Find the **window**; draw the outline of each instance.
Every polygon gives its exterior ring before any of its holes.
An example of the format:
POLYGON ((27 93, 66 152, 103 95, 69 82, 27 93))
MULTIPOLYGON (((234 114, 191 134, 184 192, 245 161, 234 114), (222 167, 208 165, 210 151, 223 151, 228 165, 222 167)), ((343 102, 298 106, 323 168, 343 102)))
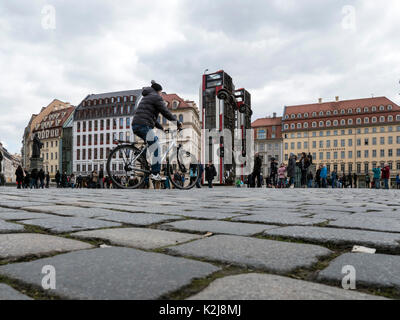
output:
POLYGON ((312 122, 312 127, 315 128, 317 127, 317 123, 316 122, 312 122))
POLYGON ((390 136, 388 138, 388 144, 391 145, 393 144, 393 138, 394 137, 390 136))
POLYGON ((361 158, 361 151, 357 151, 357 158, 361 158))
POLYGON ((393 117, 394 116, 390 115, 388 117, 388 122, 393 122, 393 117))
POLYGON ((372 107, 372 112, 376 112, 377 111, 377 107, 375 106, 372 107))
POLYGON ((345 114, 345 110, 343 108, 340 113, 343 114, 345 114))
POLYGON ((364 150, 364 157, 367 158, 369 157, 369 150, 364 150))
POLYGON ((368 106, 367 108, 366 106, 364 109, 364 112, 368 112, 369 110, 368 106))
POLYGON ((383 145, 385 144, 385 137, 380 137, 380 144, 383 145))
POLYGON ((98 129, 98 120, 95 120, 94 123, 94 130, 97 131, 98 129))
POLYGON ((357 174, 361 174, 361 163, 357 163, 357 174))
POLYGON ((338 126, 339 122, 338 124, 338 120, 334 120, 333 123, 334 126, 338 126))
POLYGON ((356 122, 357 124, 361 124, 362 122, 361 118, 357 118, 356 122))
POLYGON ((80 160, 80 149, 77 149, 77 153, 76 160, 80 160))
POLYGON ((77 136, 77 146, 80 146, 80 136, 77 136))
POLYGON ((319 155, 319 160, 323 160, 323 152, 320 152, 319 155))
POLYGON ((372 150, 372 157, 375 158, 377 157, 377 150, 372 150))
POLYGON ((361 146, 361 139, 357 139, 357 146, 361 146))
POLYGON ((287 142, 286 144, 285 142, 285 150, 288 150, 288 146, 289 147, 287 142))
POLYGON ((372 145, 377 145, 377 139, 378 138, 374 137, 372 139, 372 145))
POLYGON ((323 140, 319 141, 319 148, 323 148, 323 141, 321 141, 323 140))
POLYGON ((353 152, 352 151, 348 151, 348 158, 351 159, 353 158, 353 152))
POLYGON ((327 116, 330 116, 331 114, 330 110, 329 112, 328 110, 326 113, 327 116))
POLYGON ((337 160, 338 158, 338 152, 334 152, 334 159, 337 160))
POLYGON ((297 115, 297 119, 298 117, 299 119, 303 117, 302 116, 300 113, 297 115))
POLYGON ((297 149, 301 149, 301 142, 298 142, 297 145, 297 149))
POLYGON ((183 123, 184 122, 183 119, 184 121, 183 116, 181 113, 179 116, 179 121, 183 123))
POLYGON ((341 147, 345 147, 345 139, 342 139, 341 142, 341 147))
POLYGON ((367 117, 364 118, 364 123, 367 124, 369 123, 369 118, 367 117))
POLYGON ((126 128, 129 128, 130 126, 130 118, 128 118, 130 117, 126 118, 126 128))
POLYGON ((331 126, 331 121, 327 120, 329 121, 326 121, 326 126, 329 127, 331 126))
POLYGON ((364 166, 364 172, 367 173, 369 172, 369 163, 365 163, 364 166))
POLYGON ((92 131, 92 121, 89 121, 89 131, 92 131))
POLYGON ((304 115, 304 118, 308 118, 309 116, 308 112, 307 114, 306 112, 304 115))
POLYGON ((353 140, 352 139, 348 139, 348 146, 351 147, 353 146, 353 142, 352 144, 353 140))
POLYGON ((304 122, 304 126, 303 124, 304 128, 308 128, 308 123, 306 122, 305 124, 304 122))
POLYGON ((372 123, 376 123, 377 121, 377 117, 372 117, 372 123))
POLYGON ((259 129, 257 132, 257 139, 266 139, 266 130, 264 129, 259 129))
POLYGON ((103 145, 104 143, 104 135, 102 132, 100 135, 100 144, 103 145))
POLYGON ((119 125, 120 129, 123 129, 124 124, 124 120, 125 119, 121 118, 119 120, 119 125))
POLYGON ((316 141, 313 141, 312 144, 312 148, 316 148, 316 141))
POLYGON ((356 111, 357 113, 361 113, 361 108, 357 108, 356 111))
POLYGON ((389 149, 388 151, 388 155, 389 157, 393 157, 393 149, 389 149))
POLYGON ((101 120, 100 123, 100 130, 103 131, 104 129, 104 120, 101 120))
POLYGON ((97 145, 98 143, 98 135, 96 134, 94 134, 94 145, 97 145))
POLYGON ((81 130, 81 123, 79 122, 77 122, 77 132, 80 132, 81 130))
POLYGON ((113 122, 113 129, 116 130, 117 128, 117 121, 114 117, 113 122))
POLYGON ((316 117, 317 115, 316 111, 315 113, 314 111, 312 114, 312 117, 316 117))
POLYGON ((348 114, 352 114, 353 112, 352 108, 351 110, 350 108, 348 111, 348 114))
POLYGON ((379 108, 380 111, 384 111, 385 109, 385 108, 382 104, 379 108))
POLYGON ((324 126, 324 122, 322 121, 320 121, 319 124, 320 127, 323 127, 324 126))
POLYGON ((353 124, 353 120, 352 119, 348 119, 348 125, 352 125, 353 124))
POLYGON ((382 149, 380 151, 380 157, 385 157, 385 151, 386 150, 382 149))
POLYGON ((327 160, 330 160, 331 156, 330 152, 327 152, 327 158, 326 156, 327 160))
POLYGON ((338 147, 338 140, 334 140, 334 146, 335 148, 338 147))
POLYGON ((369 145, 369 139, 367 138, 365 139, 364 140, 364 145, 367 146, 369 145))
POLYGON ((302 128, 302 124, 300 123, 298 123, 297 126, 298 129, 301 129, 302 128))
POLYGON ((381 116, 380 119, 381 124, 383 122, 385 122, 385 116, 381 116))
POLYGON ((89 146, 92 145, 92 135, 88 135, 88 144, 89 146))
POLYGON ((291 125, 291 129, 295 129, 295 124, 293 122, 291 125))

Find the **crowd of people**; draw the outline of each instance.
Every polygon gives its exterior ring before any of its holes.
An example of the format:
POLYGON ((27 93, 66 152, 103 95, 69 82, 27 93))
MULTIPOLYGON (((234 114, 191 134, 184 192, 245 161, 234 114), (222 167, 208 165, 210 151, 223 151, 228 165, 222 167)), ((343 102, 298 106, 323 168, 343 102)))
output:
MULTIPOLYGON (((359 176, 355 173, 351 173, 339 175, 336 171, 329 172, 326 165, 320 164, 316 169, 314 174, 312 169, 313 159, 310 153, 308 155, 303 152, 299 161, 297 156, 292 153, 289 158, 287 165, 282 163, 278 166, 276 159, 272 158, 270 164, 270 173, 265 179, 265 184, 261 173, 262 171, 262 158, 256 153, 253 172, 248 176, 245 183, 238 178, 235 185, 240 188, 244 183, 250 188, 261 187, 265 185, 268 188, 295 188, 296 167, 301 172, 300 182, 300 188, 359 188, 359 176)), ((390 173, 390 166, 386 162, 382 168, 378 167, 374 168, 372 178, 368 173, 365 177, 365 188, 379 188, 389 189, 390 173)), ((400 177, 398 173, 395 182, 395 187, 400 190, 400 177)))

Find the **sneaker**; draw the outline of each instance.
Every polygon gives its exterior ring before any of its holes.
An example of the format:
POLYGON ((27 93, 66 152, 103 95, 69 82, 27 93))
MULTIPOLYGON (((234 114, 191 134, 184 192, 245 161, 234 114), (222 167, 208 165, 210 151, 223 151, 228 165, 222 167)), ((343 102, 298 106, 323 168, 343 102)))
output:
POLYGON ((150 179, 156 181, 162 181, 162 176, 161 178, 160 174, 151 174, 150 179))

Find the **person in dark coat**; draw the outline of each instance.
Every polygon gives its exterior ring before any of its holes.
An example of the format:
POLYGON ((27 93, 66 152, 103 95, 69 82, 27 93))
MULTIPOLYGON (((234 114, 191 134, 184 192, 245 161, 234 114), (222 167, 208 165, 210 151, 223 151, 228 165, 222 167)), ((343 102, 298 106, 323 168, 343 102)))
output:
POLYGON ((205 176, 206 180, 208 183, 209 188, 211 188, 213 187, 212 183, 214 179, 217 174, 216 167, 215 169, 214 163, 213 165, 211 160, 207 166, 206 164, 205 172, 205 176))
POLYGON ((162 86, 154 81, 152 81, 152 86, 145 88, 142 93, 143 98, 136 109, 132 121, 132 127, 133 133, 145 141, 153 152, 152 166, 151 168, 152 174, 150 178, 156 181, 161 181, 162 179, 160 175, 161 169, 161 165, 158 158, 160 146, 159 147, 158 138, 155 134, 154 127, 163 130, 162 126, 157 120, 160 114, 170 121, 176 121, 179 129, 183 125, 180 123, 175 115, 171 113, 162 97, 162 86))
POLYGON ((347 178, 348 184, 349 187, 352 188, 353 188, 353 178, 351 173, 349 173, 347 178))
POLYGON ((50 180, 50 176, 48 171, 45 176, 46 182, 46 188, 49 188, 50 180))
POLYGON ((24 172, 21 166, 19 165, 16 170, 15 174, 16 176, 17 188, 20 189, 21 189, 24 178, 24 172))
POLYGON ((270 169, 270 174, 271 182, 275 187, 277 183, 278 165, 278 164, 275 158, 271 158, 270 169))
POLYGON ((35 188, 33 189, 37 189, 38 187, 38 181, 37 183, 38 177, 38 173, 37 169, 33 169, 31 172, 30 183, 30 189, 35 188))
POLYGON ((300 166, 301 174, 301 187, 306 187, 307 183, 307 172, 310 165, 309 159, 306 154, 303 151, 302 156, 298 164, 299 168, 300 166))
POLYGON ((40 170, 38 174, 38 179, 40 183, 39 186, 39 188, 42 188, 43 190, 44 186, 45 174, 43 170, 44 169, 40 169, 40 170))
POLYGON ((57 188, 60 188, 61 176, 60 172, 59 171, 58 169, 55 176, 56 185, 57 183, 57 188))
POLYGON ((358 177, 356 173, 354 173, 353 176, 353 182, 354 188, 357 188, 358 184, 357 185, 358 181, 358 177))
POLYGON ((30 187, 30 183, 31 177, 28 171, 26 169, 25 171, 25 175, 23 184, 23 188, 26 189, 30 187))
POLYGON ((321 188, 321 176, 320 178, 321 170, 322 170, 321 165, 316 172, 315 180, 316 186, 316 187, 321 188))
POLYGON ((294 182, 296 167, 296 163, 297 157, 292 153, 291 152, 290 156, 287 169, 287 173, 289 180, 289 184, 290 188, 293 188, 294 186, 294 182))
POLYGON ((99 172, 99 184, 101 189, 105 188, 104 187, 104 171, 102 168, 99 172))
POLYGON ((201 188, 202 178, 203 178, 204 168, 203 164, 200 164, 199 167, 199 178, 196 183, 196 188, 201 188))
POLYGON ((67 187, 67 175, 65 171, 61 176, 61 187, 63 188, 67 187))
POLYGON ((260 188, 261 188, 262 183, 261 180, 262 160, 262 159, 258 153, 255 156, 254 163, 254 167, 252 175, 253 177, 254 183, 254 185, 257 179, 257 187, 260 188))

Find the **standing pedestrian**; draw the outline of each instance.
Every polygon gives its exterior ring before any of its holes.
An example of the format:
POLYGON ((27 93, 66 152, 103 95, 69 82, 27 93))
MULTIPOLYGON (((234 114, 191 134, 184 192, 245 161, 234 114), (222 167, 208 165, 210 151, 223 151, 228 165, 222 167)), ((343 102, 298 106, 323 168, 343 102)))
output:
POLYGON ((297 160, 296 156, 292 153, 291 152, 290 156, 287 169, 287 173, 289 180, 289 184, 290 188, 294 188, 294 184, 296 167, 296 160, 297 160))
POLYGON ((272 185, 276 186, 277 184, 278 166, 278 164, 275 158, 273 157, 271 158, 270 169, 270 176, 272 185))
POLYGON ((396 185, 397 189, 400 189, 400 176, 398 173, 396 176, 396 185))
POLYGON ((365 180, 366 184, 366 188, 369 189, 370 188, 370 184, 371 182, 369 174, 367 172, 365 180))
POLYGON ((301 172, 301 187, 304 188, 306 187, 307 183, 307 172, 310 165, 309 159, 306 154, 307 153, 303 152, 300 160, 298 165, 299 165, 301 172))
POLYGON ((356 173, 354 173, 353 176, 353 182, 354 188, 357 188, 358 186, 358 177, 356 173))
POLYGON ((213 163, 212 165, 212 160, 211 162, 210 160, 208 165, 206 165, 205 172, 205 177, 208 183, 209 188, 211 188, 213 187, 212 183, 215 177, 216 176, 217 176, 216 168, 215 167, 213 163))
POLYGON ((16 176, 17 188, 20 189, 21 189, 24 178, 24 172, 21 166, 22 165, 19 165, 16 170, 15 174, 16 176))
POLYGON ((196 188, 201 188, 202 179, 203 179, 204 168, 203 164, 200 164, 199 167, 199 178, 196 183, 196 188))
POLYGON ((315 187, 317 188, 321 188, 321 180, 320 173, 321 175, 322 166, 319 166, 316 172, 315 181, 315 187))
POLYGON ((283 188, 285 187, 286 173, 287 170, 286 166, 282 163, 279 168, 278 171, 278 177, 279 181, 278 184, 278 188, 283 188))
POLYGON ((257 187, 260 188, 261 188, 261 180, 262 160, 259 154, 257 152, 255 155, 253 172, 252 174, 254 182, 254 185, 257 179, 257 187))
POLYGON ((46 188, 49 188, 50 181, 50 177, 49 172, 47 172, 45 177, 46 181, 46 188))
POLYGON ((61 176, 60 172, 59 171, 58 169, 55 176, 56 185, 57 183, 57 188, 60 188, 61 176))
POLYGON ((321 173, 320 171, 320 176, 322 188, 326 188, 327 186, 327 175, 328 173, 326 165, 320 165, 321 173))
POLYGON ((313 174, 311 170, 310 170, 307 175, 307 186, 308 188, 312 188, 313 178, 313 174))
POLYGON ((44 189, 45 184, 44 180, 45 182, 45 174, 43 170, 44 169, 40 169, 39 174, 38 172, 38 177, 40 184, 39 183, 39 188, 44 189))
POLYGON ((375 189, 380 189, 380 184, 381 172, 381 168, 379 167, 375 167, 377 168, 373 168, 373 170, 372 170, 374 175, 373 176, 374 183, 375 189))
POLYGON ((389 189, 390 170, 389 164, 385 162, 384 167, 382 170, 382 178, 384 182, 384 187, 385 189, 389 189))

